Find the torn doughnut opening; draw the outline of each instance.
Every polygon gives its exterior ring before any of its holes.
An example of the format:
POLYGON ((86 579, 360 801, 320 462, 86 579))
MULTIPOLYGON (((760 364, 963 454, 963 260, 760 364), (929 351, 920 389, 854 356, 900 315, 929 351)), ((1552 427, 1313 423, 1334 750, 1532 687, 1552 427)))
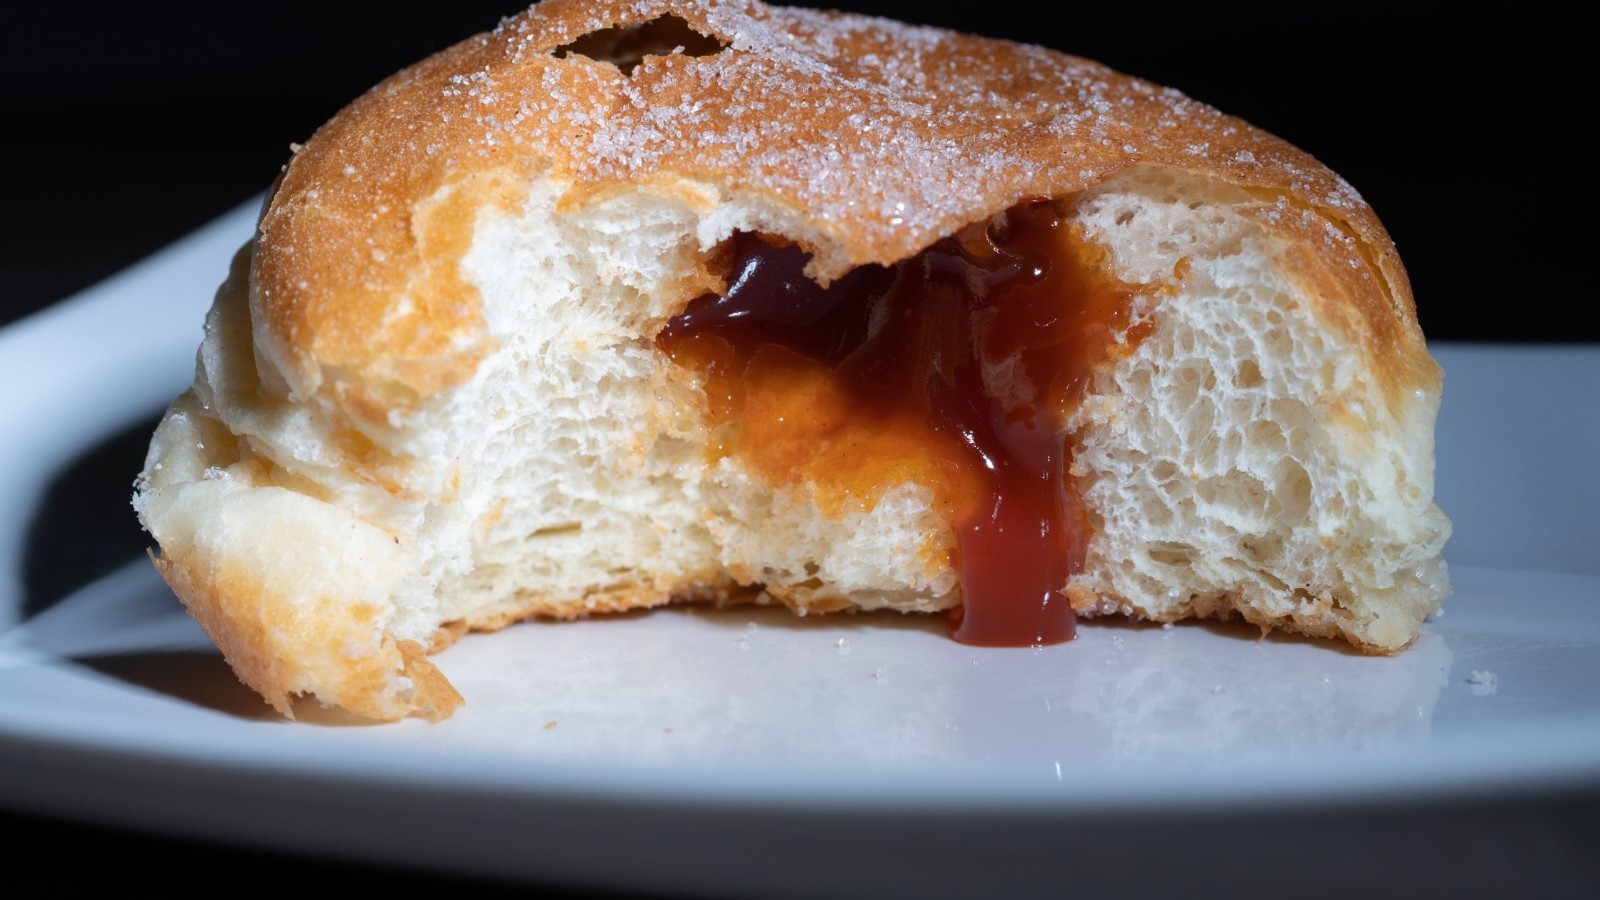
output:
POLYGON ((1072 200, 1030 200, 945 238, 895 266, 861 266, 824 287, 805 276, 806 252, 772 235, 739 233, 719 248, 717 263, 726 266, 726 289, 697 298, 659 333, 656 343, 678 364, 697 373, 704 388, 713 459, 731 456, 767 484, 807 490, 825 516, 869 511, 890 488, 911 482, 923 486, 956 536, 947 564, 958 573, 963 603, 952 611, 951 634, 967 644, 1010 646, 1057 644, 1075 636, 1075 617, 1062 591, 1071 575, 1083 569, 1089 518, 1069 476, 1071 445, 1065 427, 1095 368, 1128 354, 1154 325, 1134 310, 1142 289, 1109 275, 1104 252, 1067 224, 1072 200))
POLYGON ((672 15, 663 15, 647 22, 626 26, 615 26, 588 33, 551 51, 557 58, 578 55, 613 64, 628 76, 645 57, 679 54, 696 57, 711 56, 727 48, 727 44, 696 31, 682 18, 672 15))

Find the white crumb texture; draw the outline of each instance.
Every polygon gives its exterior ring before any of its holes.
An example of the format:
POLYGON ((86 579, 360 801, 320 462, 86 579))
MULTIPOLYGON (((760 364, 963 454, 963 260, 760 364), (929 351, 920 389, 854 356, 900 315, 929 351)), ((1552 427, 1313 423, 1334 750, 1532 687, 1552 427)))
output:
POLYGON ((1257 201, 1243 191, 1147 171, 1090 191, 1078 208, 1088 235, 1108 247, 1124 280, 1156 284, 1178 270, 1177 291, 1152 310, 1158 327, 1130 356, 1099 376, 1075 423, 1081 441, 1073 465, 1093 519, 1088 565, 1076 582, 1105 599, 1089 613, 1132 610, 1140 616, 1166 620, 1231 608, 1251 621, 1324 635, 1355 634, 1366 644, 1389 651, 1405 645, 1448 588, 1440 552, 1450 527, 1433 502, 1432 424, 1437 398, 1413 397, 1396 412, 1373 383, 1374 361, 1318 313, 1280 264, 1279 239, 1238 210, 1257 201))
MULTIPOLYGON (((802 611, 875 608, 928 612, 959 604, 952 528, 931 509, 928 489, 912 483, 891 488, 873 506, 830 519, 803 488, 773 488, 730 459, 709 456, 701 384, 654 347, 653 335, 691 299, 682 286, 703 267, 704 254, 736 230, 771 231, 823 248, 829 237, 761 197, 724 195, 715 185, 681 184, 639 189, 583 204, 563 203, 563 183, 538 180, 516 213, 482 210, 462 274, 479 289, 494 348, 471 380, 386 426, 356 426, 389 460, 377 472, 352 468, 336 446, 349 424, 328 392, 267 404, 260 386, 280 376, 253 349, 245 248, 211 312, 193 389, 176 404, 154 439, 136 506, 163 547, 249 561, 252 571, 282 573, 283 602, 306 610, 332 599, 371 606, 370 629, 427 646, 451 622, 494 627, 531 614, 564 617, 664 603, 678 597, 721 599, 746 586, 802 611)), ((1403 645, 1447 591, 1440 551, 1449 527, 1431 500, 1433 398, 1394 413, 1379 400, 1359 355, 1313 314, 1276 261, 1275 237, 1236 209, 1260 200, 1189 176, 1135 169, 1088 193, 1076 207, 1086 235, 1108 248, 1123 279, 1166 284, 1183 258, 1189 274, 1141 302, 1156 328, 1131 355, 1098 377, 1073 427, 1079 445, 1073 470, 1094 524, 1087 569, 1074 583, 1095 596, 1082 613, 1127 612, 1158 620, 1229 613, 1390 650, 1403 645)))

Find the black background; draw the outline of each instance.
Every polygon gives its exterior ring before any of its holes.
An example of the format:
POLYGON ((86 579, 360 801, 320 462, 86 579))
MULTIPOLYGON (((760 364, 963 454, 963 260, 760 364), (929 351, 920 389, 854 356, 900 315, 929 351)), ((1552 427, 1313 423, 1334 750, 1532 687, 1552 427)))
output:
MULTIPOLYGON (((1409 268, 1426 334, 1437 340, 1598 340, 1600 329, 1566 314, 1586 288, 1592 226, 1575 227, 1593 152, 1575 133, 1592 118, 1596 102, 1587 90, 1594 49, 1591 30, 1578 6, 1539 1, 1487 6, 1358 1, 1337 6, 1285 2, 1062 4, 1048 21, 1033 14, 1033 4, 989 2, 943 5, 861 0, 856 9, 1045 44, 1170 85, 1281 135, 1317 156, 1355 185, 1384 219, 1409 268)), ((273 4, 213 4, 202 14, 161 4, 37 4, 12 12, 0 33, 6 131, 6 238, 0 242, 0 323, 48 304, 117 271, 265 188, 287 157, 290 142, 303 140, 345 102, 408 62, 491 25, 521 4, 457 0, 415 12, 392 3, 287 1, 273 4)))
MULTIPOLYGON (((1595 153, 1576 133, 1594 117, 1592 30, 1578 4, 1261 3, 1253 0, 1218 5, 969 3, 959 5, 877 2, 823 4, 1045 44, 1172 86, 1298 143, 1353 183, 1383 218, 1409 268, 1424 329, 1432 340, 1573 342, 1600 340, 1600 330, 1576 312, 1590 293, 1593 225, 1582 225, 1595 153)), ((417 8, 392 3, 287 1, 270 4, 212 4, 203 12, 157 4, 37 4, 9 11, 0 33, 0 85, 5 119, 4 235, 0 240, 0 325, 37 310, 118 271, 266 188, 289 152, 344 103, 398 67, 493 24, 522 4, 463 0, 417 8)), ((476 885, 250 851, 231 850, 0 813, 0 825, 27 832, 23 847, 67 847, 77 859, 111 853, 136 853, 153 870, 197 858, 253 869, 264 887, 287 887, 302 879, 361 875, 369 887, 465 888, 476 885)), ((1593 846, 1600 818, 1591 797, 1545 805, 1523 803, 1516 809, 1553 839, 1593 846)))

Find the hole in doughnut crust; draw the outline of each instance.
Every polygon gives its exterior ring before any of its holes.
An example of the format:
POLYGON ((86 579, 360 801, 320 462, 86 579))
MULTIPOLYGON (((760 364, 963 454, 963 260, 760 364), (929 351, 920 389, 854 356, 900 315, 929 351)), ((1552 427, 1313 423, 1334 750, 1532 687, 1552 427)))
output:
POLYGON ((555 49, 554 53, 559 59, 574 54, 613 64, 627 77, 646 56, 680 54, 697 57, 712 55, 725 49, 727 45, 716 39, 697 32, 682 17, 664 15, 650 21, 628 26, 611 27, 589 33, 555 49))

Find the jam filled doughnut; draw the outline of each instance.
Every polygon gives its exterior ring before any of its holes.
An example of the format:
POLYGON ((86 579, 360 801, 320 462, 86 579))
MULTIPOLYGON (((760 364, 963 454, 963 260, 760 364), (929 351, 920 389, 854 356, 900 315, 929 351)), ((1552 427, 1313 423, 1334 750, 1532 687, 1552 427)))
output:
POLYGON ((213 304, 193 386, 175 401, 154 436, 134 504, 157 544, 156 565, 246 683, 287 716, 299 695, 378 719, 446 717, 463 700, 427 656, 468 631, 684 602, 775 602, 805 613, 889 610, 945 617, 952 639, 982 646, 1069 642, 1081 617, 1234 618, 1386 653, 1404 649, 1450 589, 1441 553, 1450 526, 1433 501, 1433 431, 1442 378, 1424 343, 1403 267, 1380 222, 1352 188, 1305 152, 1181 94, 1052 50, 849 14, 718 0, 547 1, 406 69, 351 103, 294 152, 213 304))

